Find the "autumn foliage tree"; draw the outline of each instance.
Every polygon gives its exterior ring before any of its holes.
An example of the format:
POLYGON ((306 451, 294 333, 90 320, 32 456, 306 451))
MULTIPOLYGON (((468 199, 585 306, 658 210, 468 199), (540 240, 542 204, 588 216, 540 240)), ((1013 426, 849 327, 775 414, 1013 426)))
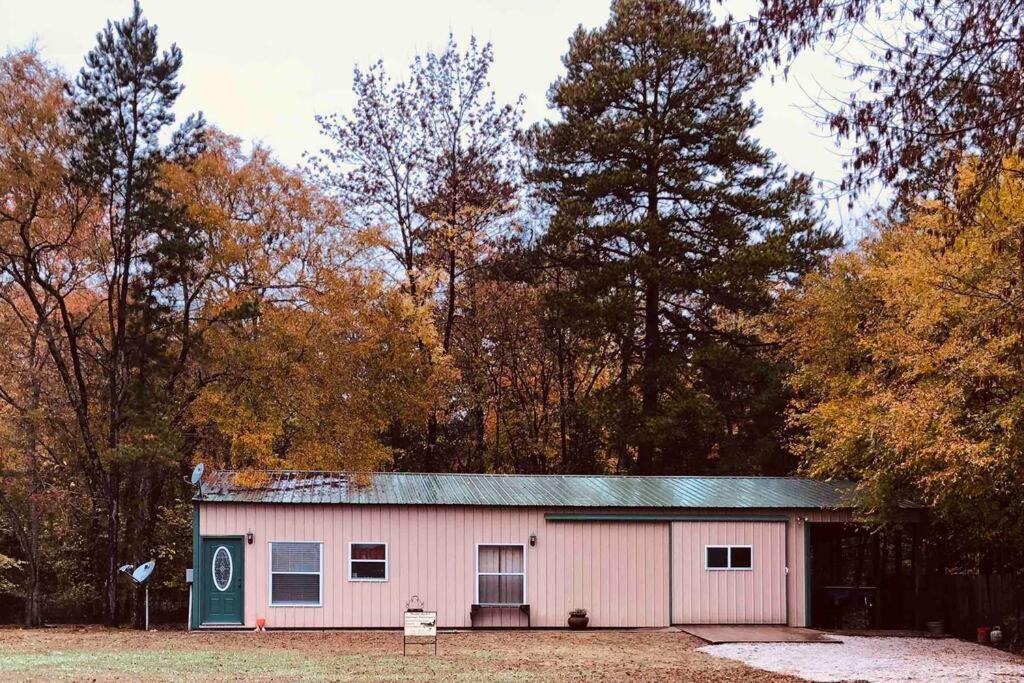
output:
POLYGON ((341 207, 260 147, 245 153, 237 140, 205 128, 198 117, 171 131, 181 53, 158 50, 155 30, 136 7, 129 19, 108 25, 74 86, 32 51, 0 58, 0 326, 8 340, 0 354, 0 502, 2 551, 15 559, 4 575, 17 578, 28 624, 37 624, 47 607, 115 624, 138 597, 117 574, 118 565, 156 556, 163 568, 153 588, 178 585, 185 560, 189 488, 182 482, 197 457, 217 466, 383 468, 392 454, 379 437, 394 421, 423 421, 447 372, 446 362, 423 363, 436 347, 431 312, 358 262, 369 244, 367 235, 350 231, 341 207))
MULTIPOLYGON (((931 505, 944 530, 950 563, 959 558, 965 569, 1006 569, 1016 569, 1024 551, 1020 486, 1024 473, 1020 451, 1024 430, 1024 368, 1021 343, 1024 325, 1020 261, 1024 195, 1018 160, 1009 160, 997 183, 984 193, 967 221, 956 207, 935 201, 921 202, 904 221, 884 225, 856 251, 837 257, 824 273, 809 278, 804 289, 789 296, 781 320, 784 354, 796 364, 791 381, 798 397, 790 415, 800 435, 795 444, 811 475, 852 478, 859 482, 865 508, 884 516, 902 500, 918 500, 931 505)), ((974 167, 963 171, 963 183, 973 183, 974 167)))
POLYGON ((160 54, 156 40, 156 28, 148 24, 137 4, 129 18, 106 26, 73 87, 30 55, 9 57, 9 64, 23 63, 21 73, 11 73, 9 106, 15 109, 5 117, 5 211, 2 217, 2 257, 9 313, 22 322, 26 332, 37 334, 61 393, 73 438, 74 478, 88 493, 98 534, 106 549, 96 557, 104 572, 104 617, 109 624, 117 621, 117 566, 122 563, 125 518, 130 518, 132 555, 142 552, 152 534, 165 467, 177 468, 181 458, 172 441, 155 437, 166 436, 174 405, 166 400, 167 375, 177 352, 182 310, 166 304, 175 284, 168 276, 163 258, 178 229, 157 183, 164 163, 184 161, 202 147, 202 120, 190 118, 165 147, 158 137, 174 120, 171 107, 181 90, 175 79, 182 59, 177 47, 160 54), (127 496, 141 507, 126 516, 123 504, 127 496))
POLYGON ((204 376, 196 400, 189 408, 189 422, 199 428, 195 457, 230 467, 374 470, 386 466, 391 454, 379 439, 394 420, 424 421, 445 377, 446 365, 422 363, 423 352, 437 346, 429 310, 405 291, 391 286, 359 265, 361 254, 377 244, 356 233, 350 233, 341 207, 296 172, 281 165, 263 147, 244 154, 239 141, 217 133, 209 150, 189 167, 168 168, 166 186, 188 220, 201 227, 210 256, 202 273, 203 293, 198 305, 197 324, 205 328, 202 364, 195 370, 204 376))

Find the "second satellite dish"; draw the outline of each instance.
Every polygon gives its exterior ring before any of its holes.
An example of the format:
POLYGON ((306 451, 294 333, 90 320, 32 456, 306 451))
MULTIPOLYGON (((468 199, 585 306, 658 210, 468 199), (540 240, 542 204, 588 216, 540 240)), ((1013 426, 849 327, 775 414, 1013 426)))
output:
POLYGON ((191 482, 193 486, 197 486, 201 481, 205 468, 204 463, 198 463, 195 467, 192 473, 191 478, 191 482))

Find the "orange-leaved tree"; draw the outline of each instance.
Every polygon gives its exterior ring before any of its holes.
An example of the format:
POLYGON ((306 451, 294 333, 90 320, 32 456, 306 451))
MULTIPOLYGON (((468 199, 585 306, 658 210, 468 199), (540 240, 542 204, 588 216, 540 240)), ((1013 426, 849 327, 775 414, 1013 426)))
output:
MULTIPOLYGON (((811 474, 857 478, 866 507, 883 514, 908 497, 933 505, 939 520, 960 531, 954 537, 976 556, 1012 565, 1024 551, 1024 501, 1019 488, 1024 475, 1021 447, 1024 443, 1024 260, 1024 186, 1020 161, 1013 161, 968 218, 938 202, 923 202, 903 221, 883 226, 857 249, 834 259, 828 269, 786 300, 781 325, 785 355, 796 365, 791 380, 797 396, 790 415, 799 435, 795 443, 811 474)), ((963 181, 970 186, 970 168, 963 181)))
POLYGON ((367 470, 384 467, 392 455, 379 438, 396 422, 423 421, 449 374, 446 364, 426 361, 437 341, 428 308, 405 292, 370 274, 362 265, 368 234, 349 230, 339 205, 260 147, 245 154, 238 140, 212 132, 208 151, 189 167, 169 167, 166 185, 189 219, 202 227, 209 250, 202 279, 206 283, 196 319, 208 328, 203 337, 200 390, 187 415, 196 436, 196 458, 238 468, 317 468, 367 470))

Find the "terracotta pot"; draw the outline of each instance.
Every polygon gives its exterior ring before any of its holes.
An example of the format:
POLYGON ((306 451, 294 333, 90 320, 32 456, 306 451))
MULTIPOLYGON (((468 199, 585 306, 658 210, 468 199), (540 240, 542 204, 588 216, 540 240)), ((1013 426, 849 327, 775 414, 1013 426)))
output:
POLYGON ((568 623, 570 629, 577 630, 585 629, 589 622, 589 616, 569 616, 568 623))

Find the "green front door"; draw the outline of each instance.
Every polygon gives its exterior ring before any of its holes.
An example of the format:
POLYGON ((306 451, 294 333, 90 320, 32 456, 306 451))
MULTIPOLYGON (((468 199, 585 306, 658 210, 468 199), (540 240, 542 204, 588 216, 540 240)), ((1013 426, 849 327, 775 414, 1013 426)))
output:
POLYGON ((202 541, 202 559, 200 583, 202 595, 202 624, 239 624, 243 622, 244 559, 242 538, 227 538, 204 537, 202 541))

